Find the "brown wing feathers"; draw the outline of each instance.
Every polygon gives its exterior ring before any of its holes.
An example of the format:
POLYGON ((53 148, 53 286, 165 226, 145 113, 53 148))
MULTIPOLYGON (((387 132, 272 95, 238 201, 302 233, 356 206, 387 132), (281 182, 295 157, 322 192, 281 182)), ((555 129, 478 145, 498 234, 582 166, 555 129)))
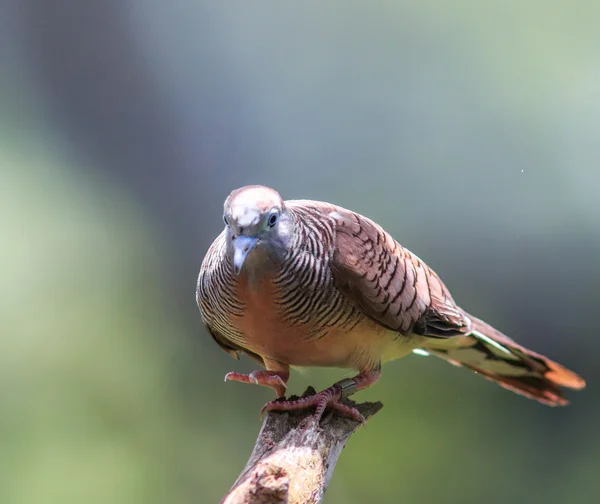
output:
POLYGON ((390 329, 406 334, 412 332, 433 337, 450 337, 468 332, 469 322, 437 275, 416 256, 397 243, 389 234, 371 220, 349 211, 339 210, 331 213, 337 224, 334 259, 331 265, 337 287, 367 315, 390 329))
POLYGON ((368 316, 389 328, 405 334, 412 332, 431 338, 428 350, 454 364, 468 368, 508 389, 549 405, 563 405, 568 403, 558 386, 580 389, 586 384, 579 376, 547 358, 523 347, 484 322, 467 314, 456 305, 445 285, 431 269, 416 256, 401 246, 379 226, 370 220, 348 211, 338 211, 333 214, 337 224, 336 247, 332 268, 337 287, 368 316))

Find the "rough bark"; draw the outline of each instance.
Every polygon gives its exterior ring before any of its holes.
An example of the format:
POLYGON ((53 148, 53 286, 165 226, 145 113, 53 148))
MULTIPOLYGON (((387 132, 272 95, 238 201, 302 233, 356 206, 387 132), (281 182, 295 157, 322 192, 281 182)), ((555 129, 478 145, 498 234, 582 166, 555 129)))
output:
MULTIPOLYGON (((229 492, 222 500, 222 504, 317 504, 321 501, 333 474, 333 470, 345 444, 352 434, 361 425, 328 409, 318 426, 312 419, 312 410, 295 412, 269 412, 265 417, 253 451, 245 467, 229 492)), ((381 402, 356 404, 346 398, 345 403, 357 407, 367 420, 382 408, 381 402)), ((304 395, 315 393, 313 389, 309 388, 304 395)))

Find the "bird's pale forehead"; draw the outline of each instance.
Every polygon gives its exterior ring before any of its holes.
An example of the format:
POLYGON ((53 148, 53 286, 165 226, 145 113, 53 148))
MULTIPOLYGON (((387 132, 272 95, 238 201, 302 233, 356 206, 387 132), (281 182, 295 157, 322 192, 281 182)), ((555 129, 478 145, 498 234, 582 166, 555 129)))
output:
POLYGON ((239 226, 250 226, 257 223, 261 217, 275 207, 280 207, 281 199, 277 192, 265 187, 259 186, 243 188, 231 194, 226 202, 225 206, 231 217, 237 221, 239 226))

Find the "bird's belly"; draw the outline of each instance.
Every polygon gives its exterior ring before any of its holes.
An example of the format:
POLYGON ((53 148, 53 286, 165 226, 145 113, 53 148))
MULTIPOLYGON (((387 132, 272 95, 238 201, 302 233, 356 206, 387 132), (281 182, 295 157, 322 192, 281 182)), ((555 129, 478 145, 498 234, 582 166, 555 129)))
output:
MULTIPOLYGON (((373 368, 384 362, 401 357, 411 352, 420 342, 413 338, 407 338, 386 328, 370 318, 358 313, 350 323, 321 327, 316 327, 310 323, 293 323, 286 319, 276 301, 278 293, 269 278, 264 278, 258 283, 251 286, 241 281, 238 293, 245 307, 242 315, 234 321, 235 329, 243 335, 243 340, 239 342, 244 348, 265 358, 295 366, 312 366, 363 369, 373 368)), ((313 306, 316 313, 323 307, 313 306)), ((352 310, 349 305, 342 310, 352 310)))
POLYGON ((373 368, 383 362, 399 358, 411 352, 418 344, 412 339, 403 337, 385 328, 368 318, 363 317, 349 329, 341 327, 329 327, 315 334, 314 328, 308 325, 290 325, 273 314, 249 310, 242 318, 240 327, 244 335, 244 345, 251 351, 269 359, 295 366, 311 366, 362 369, 373 368))
POLYGON ((326 332, 314 334, 310 326, 302 324, 292 325, 281 319, 275 314, 248 310, 239 321, 241 331, 244 335, 244 346, 253 352, 269 359, 297 366, 334 366, 345 367, 351 359, 353 351, 352 345, 339 328, 332 328, 326 332))

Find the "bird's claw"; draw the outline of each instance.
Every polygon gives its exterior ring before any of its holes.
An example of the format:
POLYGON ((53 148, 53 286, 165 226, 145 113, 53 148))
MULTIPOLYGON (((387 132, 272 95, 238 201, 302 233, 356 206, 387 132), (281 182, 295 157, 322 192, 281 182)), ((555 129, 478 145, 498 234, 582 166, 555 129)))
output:
POLYGON ((225 375, 224 381, 238 381, 244 383, 249 383, 256 384, 273 388, 280 397, 284 395, 287 388, 287 386, 283 378, 274 372, 263 370, 257 370, 259 371, 254 371, 249 374, 245 374, 234 372, 230 372, 225 375))
POLYGON ((335 385, 318 393, 310 396, 300 398, 296 400, 276 400, 266 403, 260 411, 259 415, 260 419, 267 411, 294 411, 304 409, 311 407, 317 407, 313 416, 313 421, 319 422, 326 408, 334 409, 343 415, 363 424, 366 425, 366 420, 362 414, 355 408, 341 403, 342 391, 341 386, 335 385))
POLYGON ((270 386, 276 385, 283 388, 285 390, 287 390, 287 385, 282 378, 278 375, 270 375, 265 379, 260 376, 261 371, 255 371, 248 374, 253 383, 258 384, 264 384, 270 386))

